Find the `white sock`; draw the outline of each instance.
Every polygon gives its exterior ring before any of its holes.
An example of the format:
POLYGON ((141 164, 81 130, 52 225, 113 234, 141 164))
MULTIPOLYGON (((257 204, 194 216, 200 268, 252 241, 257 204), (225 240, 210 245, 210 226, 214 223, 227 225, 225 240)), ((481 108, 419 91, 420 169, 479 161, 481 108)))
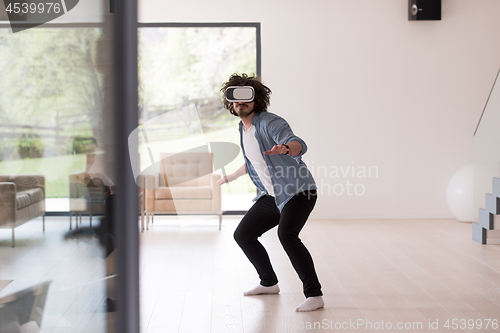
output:
POLYGON ((267 294, 278 294, 280 291, 278 284, 268 287, 260 285, 250 290, 243 293, 245 297, 246 296, 252 295, 267 294))
POLYGON ((299 312, 313 311, 318 309, 324 307, 324 302, 322 296, 317 296, 313 297, 309 297, 296 308, 296 311, 299 312))

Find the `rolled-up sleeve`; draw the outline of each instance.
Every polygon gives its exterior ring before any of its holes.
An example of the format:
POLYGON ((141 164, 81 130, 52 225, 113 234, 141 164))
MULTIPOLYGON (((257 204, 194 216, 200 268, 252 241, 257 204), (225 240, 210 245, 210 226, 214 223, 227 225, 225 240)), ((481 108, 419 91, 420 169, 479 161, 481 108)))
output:
POLYGON ((306 154, 307 148, 306 143, 299 137, 295 135, 286 120, 280 117, 277 117, 268 123, 267 129, 269 134, 273 139, 277 145, 287 144, 293 141, 297 141, 301 144, 302 148, 301 152, 296 156, 290 156, 293 158, 299 163, 300 163, 302 155, 306 154))

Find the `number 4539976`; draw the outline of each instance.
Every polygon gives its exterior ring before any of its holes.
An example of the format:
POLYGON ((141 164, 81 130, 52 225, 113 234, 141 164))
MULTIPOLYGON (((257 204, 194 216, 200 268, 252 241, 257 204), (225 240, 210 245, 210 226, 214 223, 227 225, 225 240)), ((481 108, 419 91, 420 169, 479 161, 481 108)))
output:
POLYGON ((31 13, 60 13, 61 9, 61 3, 9 3, 5 10, 9 13, 22 14, 31 13))
POLYGON ((475 320, 471 319, 468 320, 464 319, 451 319, 453 320, 448 319, 443 326, 448 329, 486 329, 490 327, 494 329, 498 329, 499 325, 497 319, 479 319, 475 320))

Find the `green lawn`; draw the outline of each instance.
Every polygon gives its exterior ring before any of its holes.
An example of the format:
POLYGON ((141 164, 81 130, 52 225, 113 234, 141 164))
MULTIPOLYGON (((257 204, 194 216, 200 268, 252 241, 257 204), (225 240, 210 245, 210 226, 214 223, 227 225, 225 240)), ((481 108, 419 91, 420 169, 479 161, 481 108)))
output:
MULTIPOLYGON (((75 155, 65 155, 53 157, 26 159, 0 162, 0 174, 41 174, 45 175, 47 197, 52 198, 69 198, 69 193, 68 174, 78 171, 81 171, 85 169, 86 154, 77 154, 75 155)), ((214 141, 219 141, 232 142, 239 145, 239 137, 237 127, 210 132, 203 135, 196 136, 196 135, 177 140, 174 142, 169 141, 169 147, 176 150, 181 149, 188 148, 192 140, 207 142, 214 141)), ((224 185, 222 189, 224 193, 255 193, 255 187, 248 176, 244 176, 228 185, 224 185)), ((243 158, 240 150, 239 156, 225 167, 225 173, 232 173, 243 164, 243 158)), ((162 146, 163 142, 159 141, 157 142, 151 142, 151 148, 161 151, 168 152, 162 146)), ((149 158, 147 154, 141 153, 141 163, 147 163, 149 158)))
POLYGON ((45 176, 46 188, 46 196, 52 198, 69 198, 69 190, 68 177, 70 173, 86 169, 85 168, 86 154, 79 154, 75 155, 65 155, 53 157, 26 159, 0 162, 0 174, 41 174, 45 176))

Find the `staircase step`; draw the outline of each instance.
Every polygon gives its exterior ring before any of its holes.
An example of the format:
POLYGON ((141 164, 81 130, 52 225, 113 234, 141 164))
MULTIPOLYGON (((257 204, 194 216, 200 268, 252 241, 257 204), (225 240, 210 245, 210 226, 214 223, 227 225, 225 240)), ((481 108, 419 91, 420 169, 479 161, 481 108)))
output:
POLYGON ((500 230, 488 230, 486 234, 486 244, 500 244, 500 230))
POLYGON ((500 178, 498 178, 494 177, 492 183, 492 194, 497 197, 500 197, 500 178))
POLYGON ((473 222, 472 225, 472 239, 477 242, 482 244, 486 244, 487 230, 483 228, 476 223, 473 222))
POLYGON ((493 215, 493 229, 496 230, 500 230, 500 215, 493 215))
POLYGON ((479 209, 479 215, 478 224, 483 228, 489 230, 493 230, 494 228, 494 215, 484 209, 480 208, 479 209))
POLYGON ((491 194, 487 193, 485 196, 485 210, 490 213, 495 215, 500 214, 500 198, 497 197, 491 194))
POLYGON ((492 231, 487 231, 487 241, 486 239, 487 244, 497 245, 500 244, 500 230, 490 230, 492 231))

